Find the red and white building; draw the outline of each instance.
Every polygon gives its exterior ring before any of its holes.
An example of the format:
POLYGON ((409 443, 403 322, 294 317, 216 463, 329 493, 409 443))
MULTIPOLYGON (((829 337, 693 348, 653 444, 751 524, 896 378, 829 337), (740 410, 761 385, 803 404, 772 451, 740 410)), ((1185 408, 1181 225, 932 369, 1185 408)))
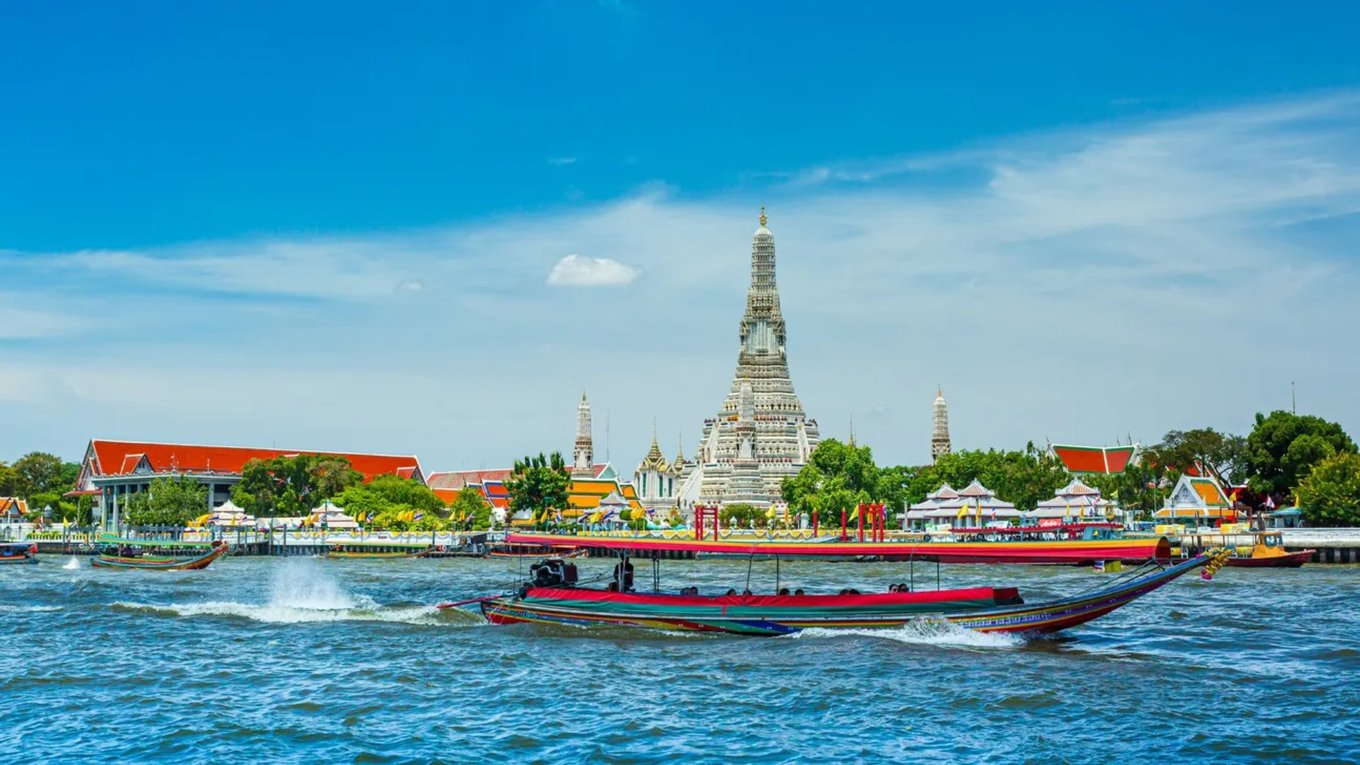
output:
POLYGON ((267 460, 279 457, 314 456, 344 456, 366 482, 380 475, 395 475, 424 482, 425 478, 418 459, 414 456, 366 454, 326 451, 102 440, 90 441, 83 459, 77 485, 71 495, 95 497, 94 513, 96 521, 106 528, 117 528, 121 511, 131 494, 147 490, 154 479, 168 477, 191 477, 207 487, 206 513, 229 501, 233 486, 240 481, 245 464, 253 459, 267 460))

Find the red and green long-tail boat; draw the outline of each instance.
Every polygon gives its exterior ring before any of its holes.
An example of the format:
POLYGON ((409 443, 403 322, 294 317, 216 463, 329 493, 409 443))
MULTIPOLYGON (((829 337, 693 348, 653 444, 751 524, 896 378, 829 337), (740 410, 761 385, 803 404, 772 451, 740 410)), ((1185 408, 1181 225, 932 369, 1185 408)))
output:
POLYGON ((1203 566, 1210 572, 1223 564, 1224 553, 1218 551, 1167 567, 1154 561, 1116 580, 1074 596, 1027 605, 1016 588, 973 588, 919 592, 754 595, 749 593, 706 596, 695 594, 633 593, 626 585, 605 590, 571 586, 574 575, 526 585, 514 594, 478 599, 483 615, 493 624, 549 624, 588 627, 620 627, 678 631, 715 632, 762 636, 786 635, 809 629, 864 629, 901 627, 911 624, 946 624, 981 632, 1001 632, 1034 635, 1053 633, 1085 623, 1111 612, 1203 566))
POLYGON ((229 545, 221 540, 199 543, 105 538, 100 540, 105 546, 104 551, 91 560, 91 566, 99 568, 155 570, 196 570, 205 568, 229 551, 229 545), (147 549, 182 548, 191 550, 195 553, 187 556, 151 554, 143 551, 147 549))

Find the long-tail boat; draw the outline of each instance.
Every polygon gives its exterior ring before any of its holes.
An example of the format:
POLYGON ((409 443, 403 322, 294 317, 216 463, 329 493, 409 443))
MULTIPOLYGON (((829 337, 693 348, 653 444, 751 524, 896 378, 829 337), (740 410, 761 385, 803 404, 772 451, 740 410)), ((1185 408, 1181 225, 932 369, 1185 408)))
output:
POLYGON ((547 561, 534 567, 534 579, 515 593, 447 604, 443 607, 478 603, 485 618, 493 624, 549 624, 585 627, 620 627, 675 631, 716 632, 760 636, 786 635, 809 629, 868 629, 901 627, 913 624, 946 624, 981 632, 1047 634, 1074 627, 1109 613, 1203 566, 1209 574, 1223 563, 1227 552, 1218 552, 1166 567, 1154 560, 1116 580, 1073 596, 1027 605, 1016 588, 979 587, 921 592, 900 591, 866 594, 851 590, 833 594, 788 594, 785 589, 774 595, 741 594, 701 595, 692 587, 677 594, 631 592, 632 574, 627 558, 621 558, 607 590, 576 586, 575 566, 561 561, 547 561))
POLYGON ((754 538, 723 540, 697 539, 683 536, 663 537, 646 535, 600 536, 512 532, 507 537, 507 544, 538 546, 540 557, 555 549, 593 547, 627 551, 640 555, 662 552, 701 555, 831 558, 835 559, 874 558, 901 561, 909 560, 948 563, 1012 563, 1074 565, 1090 565, 1098 561, 1142 562, 1153 558, 1165 560, 1171 556, 1171 546, 1165 538, 1130 538, 1111 534, 1104 538, 996 541, 970 539, 957 541, 891 540, 878 542, 769 540, 754 538))
POLYGON ((488 557, 505 558, 530 558, 537 559, 551 556, 561 558, 580 557, 586 555, 586 550, 577 548, 570 544, 557 546, 546 545, 531 543, 503 543, 495 543, 488 548, 486 553, 488 557))
POLYGON ((1225 564, 1230 567, 1259 568, 1298 568, 1311 560, 1317 550, 1311 549, 1289 551, 1285 549, 1281 531, 1220 532, 1199 533, 1193 532, 1181 535, 1172 549, 1172 560, 1187 560, 1202 550, 1222 547, 1230 552, 1225 564))
POLYGON ((436 549, 433 545, 422 543, 417 544, 394 542, 378 541, 374 542, 361 542, 339 543, 332 545, 327 553, 327 558, 352 559, 404 559, 429 557, 436 549))
POLYGON ((160 570, 202 570, 229 551, 229 545, 220 539, 210 542, 186 542, 163 540, 118 539, 105 537, 99 541, 105 546, 100 554, 91 560, 91 566, 99 568, 160 570), (200 553, 192 556, 163 555, 145 552, 149 550, 169 549, 188 549, 200 553))
POLYGON ((26 542, 0 542, 0 564, 38 564, 38 548, 36 543, 26 542))

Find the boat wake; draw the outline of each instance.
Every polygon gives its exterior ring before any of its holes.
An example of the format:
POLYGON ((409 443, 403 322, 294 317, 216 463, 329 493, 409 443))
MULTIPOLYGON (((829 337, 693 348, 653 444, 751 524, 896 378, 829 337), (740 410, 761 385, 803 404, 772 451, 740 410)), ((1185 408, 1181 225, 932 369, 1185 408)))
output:
POLYGON ((445 617, 436 607, 425 605, 381 605, 368 596, 348 594, 333 576, 327 573, 312 559, 298 558, 284 562, 274 573, 270 586, 270 599, 264 603, 248 603, 232 601, 210 601, 182 604, 165 604, 118 602, 112 605, 118 609, 181 617, 211 616, 240 618, 268 624, 292 624, 359 621, 432 625, 447 624, 461 620, 445 617))
POLYGON ((81 568, 80 561, 73 555, 62 567, 63 570, 77 570, 81 568))
POLYGON ((23 605, 0 604, 0 612, 21 613, 39 613, 57 611, 61 610, 61 606, 23 605))
POLYGON ((834 638, 851 636, 872 638, 910 644, 999 649, 1019 647, 1026 642, 1021 636, 1003 633, 985 633, 966 629, 944 620, 917 619, 900 627, 879 629, 843 629, 811 628, 792 634, 793 638, 834 638))

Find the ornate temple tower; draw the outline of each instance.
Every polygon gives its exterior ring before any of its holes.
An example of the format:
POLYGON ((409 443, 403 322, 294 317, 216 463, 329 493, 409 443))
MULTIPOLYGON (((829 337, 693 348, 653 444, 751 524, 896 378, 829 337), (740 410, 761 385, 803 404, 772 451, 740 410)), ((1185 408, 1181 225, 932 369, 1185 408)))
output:
POLYGON ((649 452, 636 470, 635 483, 639 498, 646 507, 674 506, 674 476, 660 449, 655 432, 649 452))
POLYGON ((739 351, 735 376, 718 417, 706 421, 695 463, 688 470, 680 491, 683 499, 692 499, 705 504, 744 502, 765 506, 778 499, 782 480, 799 472, 820 440, 816 421, 807 418, 793 387, 786 358, 786 332, 776 281, 775 242, 762 207, 759 227, 753 237, 750 280, 745 309, 739 325, 739 351))
POLYGON ((942 389, 937 388, 937 396, 934 401, 933 410, 933 423, 931 444, 932 462, 938 461, 941 455, 950 453, 951 445, 948 427, 948 418, 947 403, 942 394, 942 389))
POLYGON ((594 478, 593 445, 591 410, 584 390, 578 408, 578 420, 573 459, 572 478, 594 478))

